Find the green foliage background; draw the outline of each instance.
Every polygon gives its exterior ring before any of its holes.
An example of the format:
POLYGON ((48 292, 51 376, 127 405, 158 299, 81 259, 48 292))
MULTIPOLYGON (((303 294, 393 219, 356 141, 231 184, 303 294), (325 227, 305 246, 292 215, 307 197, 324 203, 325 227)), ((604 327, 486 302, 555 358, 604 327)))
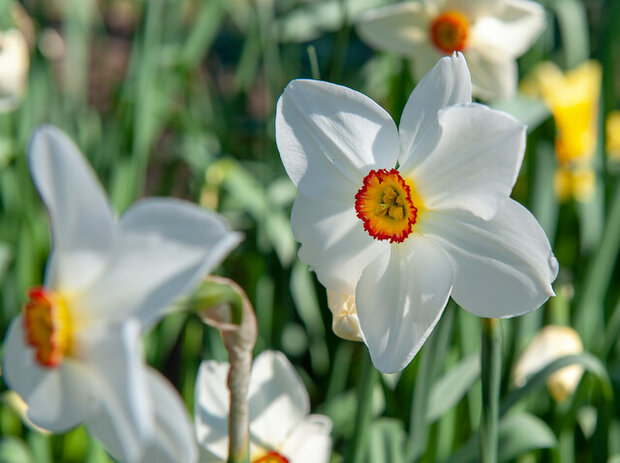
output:
MULTIPOLYGON (((386 0, 52 0, 24 0, 21 4, 32 20, 31 64, 26 95, 18 110, 0 115, 0 335, 22 308, 29 287, 41 284, 50 243, 46 213, 29 177, 25 153, 31 131, 40 123, 51 122, 69 133, 92 163, 119 214, 139 197, 157 195, 183 197, 220 212, 247 238, 218 271, 240 283, 253 302, 260 327, 256 353, 268 348, 283 350, 296 367, 310 393, 314 411, 329 415, 334 423, 333 462, 477 461, 477 432, 480 416, 480 320, 450 303, 434 333, 410 365, 399 375, 380 375, 369 367, 364 345, 341 340, 333 335, 323 287, 296 257, 297 245, 290 232, 290 207, 297 192, 285 175, 274 141, 274 103, 291 78, 317 77, 356 88, 382 104, 397 121, 414 83, 403 59, 373 51, 360 41, 350 23, 358 12, 386 0), (367 429, 359 424, 358 414, 370 416, 367 429)), ((620 238, 620 169, 605 159, 603 120, 607 113, 620 107, 620 2, 615 0, 547 0, 548 29, 519 63, 522 76, 542 60, 553 60, 566 70, 593 56, 604 68, 596 165, 598 182, 595 197, 589 204, 558 204, 552 190, 554 124, 543 106, 511 101, 501 107, 529 124, 526 158, 513 196, 533 211, 548 234, 562 269, 554 286, 557 297, 532 314, 502 322, 504 338, 499 460, 526 462, 620 461, 620 409, 615 399, 620 391, 620 270, 617 261, 620 238), (518 356, 540 327, 549 323, 573 325, 582 336, 587 353, 560 360, 517 389, 511 375, 518 356), (564 403, 553 402, 545 387, 545 378, 562 364, 581 362, 587 371, 575 394, 564 403)), ((148 362, 162 371, 179 388, 190 411, 193 407, 193 387, 199 361, 204 358, 227 359, 218 333, 202 325, 197 318, 181 314, 168 317, 145 337, 148 362)), ((46 436, 25 426, 10 403, 6 386, 0 381, 0 462, 103 462, 111 460, 81 427, 62 435, 46 436)), ((0 0, 0 28, 11 24, 9 0, 0 0)))

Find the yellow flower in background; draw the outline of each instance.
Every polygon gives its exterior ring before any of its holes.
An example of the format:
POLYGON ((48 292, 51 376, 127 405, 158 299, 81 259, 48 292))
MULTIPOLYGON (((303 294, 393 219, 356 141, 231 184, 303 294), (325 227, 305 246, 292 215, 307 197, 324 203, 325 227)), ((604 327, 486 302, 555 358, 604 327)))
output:
MULTIPOLYGON (((514 379, 517 386, 524 385, 527 379, 554 361, 564 356, 583 352, 582 342, 576 331, 570 327, 549 325, 543 328, 531 342, 518 360, 514 375, 514 379)), ((581 365, 571 365, 557 371, 548 378, 547 385, 551 396, 557 401, 566 400, 575 390, 581 379, 584 370, 581 365)))
POLYGON ((613 161, 620 162, 620 111, 616 110, 608 114, 606 121, 606 149, 608 157, 613 161))
POLYGON ((565 202, 573 198, 580 201, 584 201, 590 198, 594 192, 596 181, 596 174, 593 168, 588 165, 578 165, 573 167, 565 167, 559 166, 554 175, 554 190, 556 195, 559 200, 565 202))
POLYGON ((539 65, 521 85, 521 92, 542 98, 552 113, 557 130, 555 143, 556 157, 559 165, 555 178, 555 191, 560 200, 566 200, 571 197, 584 202, 590 198, 594 190, 596 175, 590 161, 594 155, 597 141, 597 126, 602 69, 598 62, 591 60, 564 74, 554 63, 546 62, 539 65))

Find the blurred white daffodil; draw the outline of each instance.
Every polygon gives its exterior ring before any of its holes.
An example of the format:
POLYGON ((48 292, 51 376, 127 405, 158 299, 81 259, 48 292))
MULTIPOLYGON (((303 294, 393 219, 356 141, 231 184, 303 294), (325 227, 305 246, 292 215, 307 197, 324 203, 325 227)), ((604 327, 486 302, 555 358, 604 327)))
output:
POLYGON ((543 30, 545 23, 544 9, 535 2, 524 0, 422 0, 401 3, 367 11, 360 16, 356 25, 361 38, 374 47, 414 59, 413 71, 418 81, 441 56, 462 52, 465 56, 470 68, 474 95, 487 100, 506 99, 511 97, 516 90, 518 75, 515 59, 525 53, 543 30))
POLYGON ((26 39, 19 29, 13 28, 5 31, 0 31, 0 112, 10 111, 16 107, 21 99, 26 87, 29 65, 29 47, 26 39))
POLYGON ((29 148, 29 161, 32 177, 49 212, 54 246, 46 270, 44 286, 30 290, 24 312, 12 322, 5 341, 3 358, 5 381, 26 401, 28 418, 36 425, 54 432, 63 432, 81 423, 115 455, 125 461, 194 461, 198 455, 187 411, 174 387, 157 372, 145 364, 141 347, 140 334, 158 320, 173 300, 190 290, 236 246, 240 239, 218 216, 190 203, 173 199, 144 199, 116 220, 96 176, 77 148, 66 135, 56 128, 45 126, 34 132, 29 148))
POLYGON ((396 372, 408 364, 435 326, 450 296, 465 309, 481 317, 510 317, 533 311, 554 294, 551 285, 559 269, 547 238, 533 215, 509 196, 520 169, 525 146, 525 128, 508 115, 471 102, 471 82, 465 58, 460 53, 440 60, 415 88, 404 109, 399 128, 382 108, 365 96, 348 88, 320 81, 295 80, 287 86, 277 104, 276 141, 286 171, 300 193, 294 203, 291 220, 294 236, 302 244, 298 256, 316 272, 319 280, 329 291, 354 296, 361 337, 368 347, 375 366, 383 372, 396 372))
MULTIPOLYGON (((254 359, 249 386, 250 428, 250 463, 325 463, 329 461, 331 449, 331 421, 324 415, 309 415, 310 407, 308 394, 300 378, 284 355, 276 351, 264 351, 254 359)), ((201 448, 201 463, 222 462, 227 461, 228 443, 228 422, 229 398, 226 384, 229 364, 204 360, 199 369, 195 390, 195 419, 196 435, 201 448)))
MULTIPOLYGON (((554 361, 564 356, 583 352, 583 343, 575 330, 567 326, 548 325, 543 328, 530 343, 519 359, 514 374, 515 383, 520 387, 526 383, 527 379, 554 361)), ((574 392, 582 377, 584 370, 581 365, 571 365, 557 371, 548 378, 547 385, 551 396, 557 401, 564 401, 574 392)))

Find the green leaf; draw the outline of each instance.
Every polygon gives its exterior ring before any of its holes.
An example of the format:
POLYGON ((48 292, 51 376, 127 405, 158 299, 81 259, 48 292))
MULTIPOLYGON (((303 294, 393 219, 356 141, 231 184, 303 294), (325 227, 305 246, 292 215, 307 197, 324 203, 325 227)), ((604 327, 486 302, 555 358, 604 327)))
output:
POLYGON ((588 371, 598 377, 601 383, 606 400, 611 400, 613 394, 610 380, 605 367, 598 358, 587 352, 580 353, 582 354, 568 355, 560 358, 549 364, 530 378, 525 385, 512 391, 506 397, 502 402, 500 413, 504 414, 513 406, 526 396, 535 390, 544 387, 549 376, 561 369, 572 364, 580 364, 588 371))
MULTIPOLYGON (((498 461, 504 463, 534 450, 553 447, 557 445, 556 437, 548 425, 538 418, 528 413, 520 413, 507 416, 500 420, 498 432, 498 461)), ((479 461, 480 448, 479 443, 479 434, 475 433, 468 442, 464 445, 447 460, 448 463, 466 463, 479 461)))
POLYGON ((23 440, 13 436, 6 436, 0 440, 0 463, 33 463, 33 456, 29 448, 23 440))
POLYGON ((406 435, 401 421, 394 419, 382 418, 375 421, 371 426, 369 434, 369 444, 367 461, 374 463, 402 463, 404 460, 404 444, 406 435))
POLYGON ((431 392, 427 412, 427 420, 432 422, 439 418, 462 399, 476 379, 480 377, 480 356, 477 354, 471 354, 456 365, 434 384, 431 392))
POLYGON ((527 131, 530 132, 536 128, 551 115, 547 107, 541 100, 521 95, 517 95, 511 100, 497 102, 491 105, 493 109, 503 111, 508 113, 515 117, 520 123, 527 126, 527 131))

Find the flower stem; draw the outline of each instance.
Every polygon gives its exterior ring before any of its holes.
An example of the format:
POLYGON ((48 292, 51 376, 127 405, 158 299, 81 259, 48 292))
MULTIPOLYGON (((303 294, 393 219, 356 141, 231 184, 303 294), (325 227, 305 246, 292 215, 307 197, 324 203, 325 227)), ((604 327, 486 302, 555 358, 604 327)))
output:
POLYGON ((203 322, 219 330, 229 355, 229 369, 227 383, 230 395, 229 424, 229 454, 228 463, 249 463, 249 408, 248 397, 252 360, 252 352, 257 336, 256 318, 252 306, 243 289, 231 280, 214 276, 210 276, 204 280, 187 305, 188 309, 197 312, 203 322))
POLYGON ((501 341, 502 337, 500 321, 495 318, 482 318, 481 376, 482 382, 482 408, 480 428, 481 462, 486 463, 496 463, 498 459, 498 433, 499 401, 501 378, 501 341))
POLYGON ((359 382, 360 386, 358 392, 357 413, 353 438, 348 453, 350 457, 346 460, 351 463, 359 463, 364 461, 368 431, 372 417, 372 396, 374 388, 378 378, 378 372, 374 367, 368 353, 365 353, 359 382))

